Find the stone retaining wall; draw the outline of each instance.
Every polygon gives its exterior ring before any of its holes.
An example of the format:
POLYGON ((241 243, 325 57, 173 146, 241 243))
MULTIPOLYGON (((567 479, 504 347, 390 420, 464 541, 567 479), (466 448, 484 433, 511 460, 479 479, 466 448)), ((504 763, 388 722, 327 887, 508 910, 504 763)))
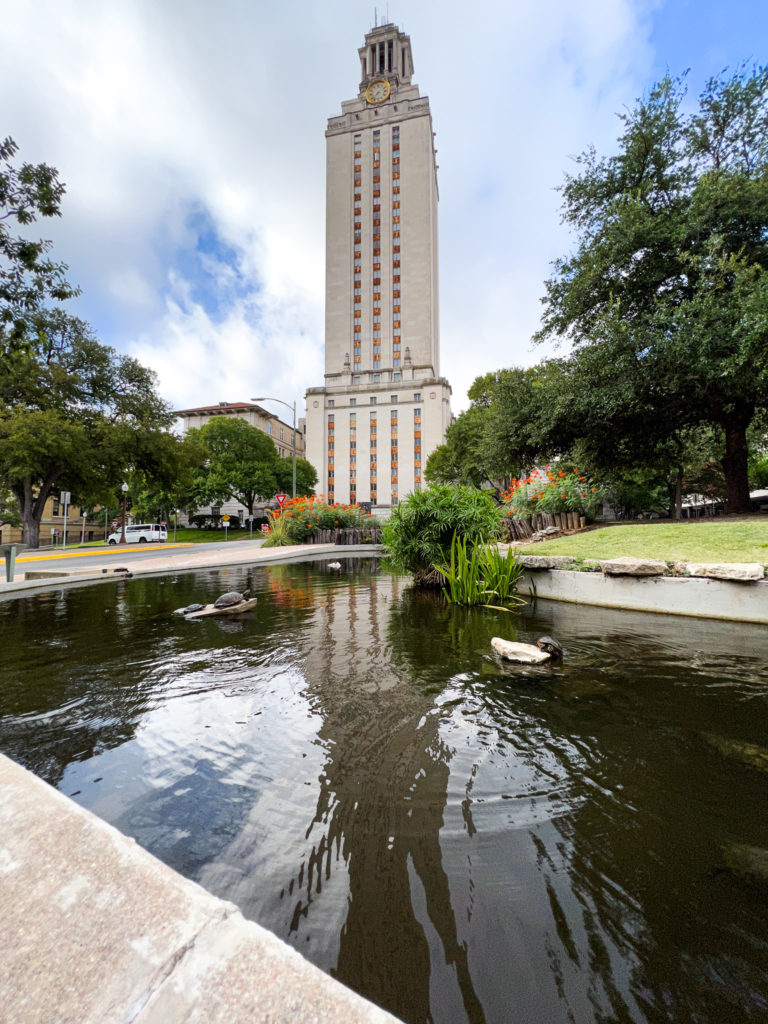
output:
POLYGON ((601 561, 587 560, 580 562, 566 556, 524 555, 520 559, 527 570, 518 587, 518 593, 554 600, 639 611, 768 624, 768 581, 762 564, 669 564, 661 561, 623 558, 601 561))

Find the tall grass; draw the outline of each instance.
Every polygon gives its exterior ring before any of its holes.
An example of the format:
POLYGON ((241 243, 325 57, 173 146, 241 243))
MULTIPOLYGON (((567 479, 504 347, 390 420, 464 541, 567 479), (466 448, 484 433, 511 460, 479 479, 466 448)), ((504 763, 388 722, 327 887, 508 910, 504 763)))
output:
POLYGON ((505 604, 520 604, 524 601, 514 593, 523 571, 523 567, 515 550, 510 548, 503 556, 496 547, 488 548, 472 545, 468 538, 460 536, 454 532, 451 543, 449 564, 434 564, 434 568, 443 576, 447 584, 444 590, 449 602, 466 605, 487 605, 491 597, 505 604))

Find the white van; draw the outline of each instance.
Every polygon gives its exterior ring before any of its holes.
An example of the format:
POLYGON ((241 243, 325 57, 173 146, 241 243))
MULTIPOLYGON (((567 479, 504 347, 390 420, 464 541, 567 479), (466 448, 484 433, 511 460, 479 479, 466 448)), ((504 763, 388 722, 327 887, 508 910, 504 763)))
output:
MULTIPOLYGON (((125 526, 125 543, 155 543, 167 541, 167 530, 164 525, 156 524, 134 524, 125 526)), ((110 534, 108 538, 109 545, 116 545, 121 543, 121 530, 110 534)))

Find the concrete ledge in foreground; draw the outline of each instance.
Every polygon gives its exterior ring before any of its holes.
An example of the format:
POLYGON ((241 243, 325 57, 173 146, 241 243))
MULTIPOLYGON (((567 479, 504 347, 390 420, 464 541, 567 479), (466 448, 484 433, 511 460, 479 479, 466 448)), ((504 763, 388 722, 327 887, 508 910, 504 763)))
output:
POLYGON ((538 597, 560 601, 639 611, 768 624, 768 581, 736 582, 710 578, 647 576, 612 576, 597 572, 583 572, 562 568, 533 571, 528 569, 522 578, 518 589, 520 594, 534 594, 538 597))
POLYGON ((331 979, 266 930, 244 919, 234 905, 221 901, 168 868, 121 833, 0 754, 0 1017, 15 1024, 208 1024, 320 1024, 396 1024, 396 1019, 331 979))

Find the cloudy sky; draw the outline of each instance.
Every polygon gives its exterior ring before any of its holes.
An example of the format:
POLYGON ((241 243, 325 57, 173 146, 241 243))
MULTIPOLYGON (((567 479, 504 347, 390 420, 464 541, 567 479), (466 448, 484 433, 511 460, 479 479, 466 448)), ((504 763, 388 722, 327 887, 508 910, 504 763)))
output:
POLYGON ((254 0, 7 0, 3 15, 3 59, 0 63, 0 136, 13 136, 24 159, 55 165, 67 187, 62 219, 41 226, 84 293, 70 308, 92 324, 101 340, 138 357, 158 373, 161 393, 178 408, 270 394, 303 405, 304 390, 323 381, 324 221, 325 125, 359 86, 358 49, 375 18, 394 21, 411 36, 416 81, 431 103, 439 159, 442 371, 454 388, 454 412, 466 406, 466 390, 477 375, 503 366, 530 365, 547 353, 531 345, 549 266, 570 244, 560 223, 557 188, 575 155, 591 145, 610 153, 619 130, 616 115, 668 70, 676 75, 688 69, 692 98, 713 73, 768 54, 768 10, 760 0, 486 0, 473 4, 408 0, 364 4, 357 0, 281 3, 254 0))

